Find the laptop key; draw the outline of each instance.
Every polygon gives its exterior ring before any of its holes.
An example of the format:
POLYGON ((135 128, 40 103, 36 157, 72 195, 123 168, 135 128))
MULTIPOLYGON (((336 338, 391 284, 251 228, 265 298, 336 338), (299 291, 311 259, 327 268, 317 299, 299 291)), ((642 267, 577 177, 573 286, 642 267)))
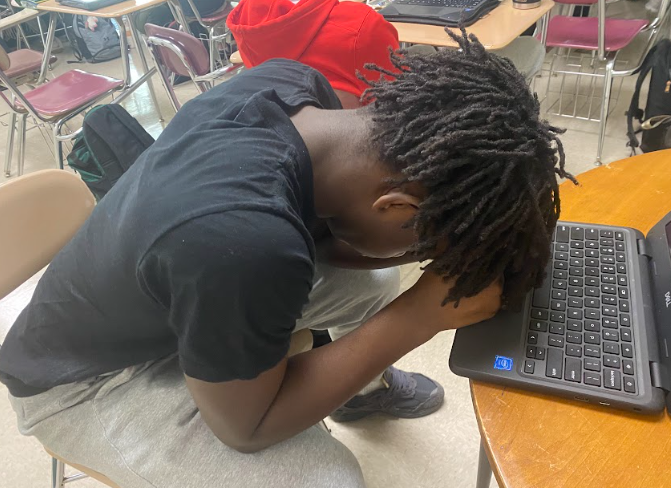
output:
POLYGON ((622 299, 628 299, 629 297, 629 295, 628 288, 624 287, 619 287, 618 290, 618 297, 622 299))
POLYGON ((535 358, 536 352, 536 346, 527 346, 526 349, 526 357, 531 359, 535 358))
POLYGON ((556 323, 550 323, 549 332, 551 334, 560 335, 564 336, 564 326, 560 324, 556 323))
POLYGON ((585 251, 578 249, 571 249, 570 252, 570 257, 573 258, 584 258, 585 256, 585 251))
POLYGON ((599 277, 599 268, 593 267, 589 267, 585 268, 585 276, 599 277))
POLYGON ((601 292, 607 294, 613 295, 617 294, 617 291, 615 286, 603 284, 602 286, 601 284, 601 292))
POLYGON ((633 348, 631 344, 622 344, 621 346, 622 352, 622 356, 626 358, 633 358, 633 348))
POLYGON ((583 312, 581 309, 577 309, 569 308, 568 311, 568 318, 571 319, 581 320, 583 317, 583 312))
POLYGON ((577 357, 582 357, 582 347, 577 345, 568 344, 566 347, 566 353, 568 356, 577 357))
POLYGON ((584 303, 582 299, 573 297, 569 297, 568 302, 568 306, 572 308, 582 308, 584 303))
POLYGON ((620 314, 620 324, 624 327, 629 327, 631 326, 631 322, 630 317, 628 314, 620 314))
POLYGON ((592 298, 586 298, 585 301, 585 307, 590 308, 600 308, 599 300, 592 298))
POLYGON ((599 264, 599 262, 597 258, 593 257, 589 257, 585 259, 585 264, 587 267, 598 268, 599 264))
POLYGON ((583 278, 579 277, 575 277, 571 276, 568 281, 569 282, 569 286, 579 287, 583 287, 584 286, 584 282, 583 278))
POLYGON ((554 270, 552 274, 552 278, 557 279, 564 280, 568 278, 568 271, 562 270, 554 270))
POLYGON ((555 251, 563 252, 567 252, 569 251, 569 247, 568 243, 557 243, 555 246, 555 251))
POLYGON ((585 295, 591 297, 596 297, 600 296, 600 293, 598 288, 592 287, 586 287, 585 290, 585 295))
POLYGON ((553 280, 552 284, 552 288, 565 290, 567 287, 567 282, 563 280, 553 280))
POLYGON ((563 337, 548 336, 548 346, 563 348, 564 346, 564 341, 563 337))
POLYGON ((620 300, 619 305, 619 310, 622 312, 629 312, 630 310, 630 306, 628 301, 626 300, 620 300))
POLYGON ((615 239, 619 241, 623 241, 624 239, 624 233, 620 231, 616 231, 618 232, 615 232, 615 239))
POLYGON ((585 285, 588 286, 593 287, 597 287, 597 289, 599 285, 598 274, 594 277, 589 277, 585 278, 585 285))
POLYGON ((611 306, 603 306, 602 308, 602 312, 604 316, 616 317, 618 316, 618 312, 616 308, 611 306))
POLYGON ((583 288, 575 287, 570 287, 569 286, 568 291, 569 296, 574 297, 582 297, 583 295, 583 288))
POLYGON ((533 374, 534 372, 535 366, 535 362, 532 360, 526 360, 525 363, 524 368, 524 372, 528 374, 533 374))
POLYGON ((615 256, 616 258, 616 262, 622 263, 626 262, 626 258, 625 253, 621 252, 616 252, 615 256))
POLYGON ((606 317, 602 318, 602 323, 603 327, 612 329, 616 329, 618 328, 618 324, 617 319, 606 317))
POLYGON ((565 261, 554 261, 553 266, 555 269, 566 270, 568 269, 568 263, 565 261))
POLYGON ((579 332, 583 331, 582 330, 582 322, 578 320, 570 320, 570 318, 567 322, 567 330, 579 332))
POLYGON ((545 373, 547 377, 556 378, 560 379, 562 377, 563 355, 561 349, 549 348, 547 352, 546 373, 545 373))
POLYGON ((582 267, 573 267, 569 269, 569 275, 572 276, 576 277, 580 277, 584 276, 584 271, 582 267))
POLYGON ((541 286, 534 290, 533 298, 531 306, 544 309, 549 307, 550 293, 550 286, 551 284, 549 279, 545 279, 541 286))
POLYGON ((616 297, 612 295, 603 295, 601 299, 602 303, 606 305, 617 305, 617 297, 616 297))
POLYGON ((586 258, 598 258, 599 256, 599 251, 595 249, 586 249, 584 253, 586 258))
POLYGON ((551 322, 555 322, 564 323, 565 321, 565 314, 560 312, 551 312, 550 315, 550 320, 551 322))
POLYGON ((601 361, 597 359, 589 358, 585 358, 584 361, 584 369, 587 370, 592 371, 596 371, 600 372, 601 370, 601 361))
POLYGON ((538 341, 538 334, 534 332, 529 332, 527 336, 527 343, 530 345, 536 345, 538 341))
POLYGON ((601 272, 609 274, 615 274, 616 273, 616 269, 615 266, 610 265, 606 264, 602 264, 600 268, 601 270, 601 272))
POLYGON ((565 300, 566 298, 566 292, 562 290, 552 290, 551 293, 551 298, 554 300, 565 300))
POLYGON ((579 258, 570 258, 569 260, 569 264, 571 267, 575 267, 580 268, 584 267, 584 260, 579 258))
POLYGON ((627 286, 628 283, 627 280, 626 276, 622 275, 618 275, 617 279, 618 285, 623 286, 627 286))
POLYGON ((572 227, 570 231, 570 238, 573 240, 584 240, 585 236, 585 229, 582 227, 572 227))
POLYGON ((597 309, 586 309, 585 312, 585 318, 595 320, 599 320, 601 317, 600 311, 597 309))
POLYGON ((600 347, 591 345, 586 345, 585 348, 585 356, 599 358, 601 357, 601 351, 600 347))
POLYGON ((551 310, 560 311, 565 311, 566 309, 566 303, 563 301, 559 301, 553 300, 555 301, 551 301, 551 310))
POLYGON ((569 256, 568 253, 564 252, 555 252, 554 257, 555 260, 562 261, 568 261, 569 256))
POLYGON ((616 369, 620 369, 620 358, 616 356, 610 355, 604 355, 603 358, 603 362, 604 366, 616 369))
POLYGON ((585 239, 588 240, 598 240, 598 238, 599 238, 597 229, 589 228, 585 230, 585 239))
POLYGON ((622 329, 620 332, 620 336, 622 341, 627 342, 631 342, 632 340, 632 335, 631 330, 627 329, 622 329))
POLYGON ((619 341, 619 336, 618 331, 614 330, 604 329, 602 331, 602 337, 604 340, 619 341))
POLYGON ((567 381, 576 382, 581 382, 582 370, 581 359, 571 358, 566 357, 565 366, 564 377, 567 381))
POLYGON ((585 331, 594 332, 599 332, 600 330, 600 323, 597 321, 589 320, 585 320, 585 331))
POLYGON ((601 229, 599 233, 601 238, 610 238, 612 239, 614 234, 612 230, 607 230, 601 229))
POLYGON ((547 330, 547 322, 535 320, 530 321, 529 329, 531 330, 541 332, 546 332, 547 330))
POLYGON ((627 273, 626 266, 625 264, 617 264, 617 273, 621 274, 625 274, 627 273))
POLYGON ((634 366, 633 361, 628 359, 624 359, 623 361, 622 359, 622 367, 624 374, 631 375, 635 374, 634 373, 634 366))
POLYGON ((600 262, 605 265, 611 265, 615 263, 616 262, 614 257, 612 256, 601 255, 600 262))
POLYGON ((601 282, 605 284, 615 284, 616 282, 616 276, 612 275, 602 275, 601 278, 601 282))
POLYGON ((575 249, 583 249, 584 247, 584 243, 581 241, 571 241, 570 246, 570 248, 575 249))
POLYGON ((614 248, 610 247, 605 247, 600 249, 601 255, 614 256, 615 252, 614 248))
POLYGON ((603 343, 603 349, 604 353, 618 355, 620 352, 619 348, 619 344, 614 342, 607 341, 603 343))
POLYGON ((586 332, 584 335, 584 340, 586 344, 593 344, 598 345, 601 343, 601 339, 598 333, 592 332, 586 332))
POLYGON ((601 385, 601 377, 600 375, 595 373, 585 372, 584 375, 584 384, 600 387, 601 385))
POLYGON ((621 376, 620 372, 610 368, 604 368, 603 373, 603 379, 605 388, 610 389, 617 390, 621 390, 621 376))
POLYGON ((568 243, 569 241, 569 227, 565 225, 559 225, 556 227, 555 238, 556 242, 564 243, 568 243))
POLYGON ((535 359, 544 360, 546 356, 546 349, 543 347, 537 347, 535 353, 535 359))
POLYGON ((531 318, 543 320, 547 320, 549 316, 549 312, 546 310, 532 309, 531 312, 531 318))
POLYGON ((599 243, 596 241, 586 241, 585 246, 588 249, 598 249, 599 247, 599 243))
POLYGON ((624 391, 630 393, 636 393, 635 380, 633 377, 625 377, 624 380, 624 391))
POLYGON ((582 334, 573 332, 567 332, 566 335, 566 340, 568 343, 577 344, 582 344, 582 334))
POLYGON ((624 252, 625 250, 625 243, 623 242, 617 242, 616 241, 615 246, 616 251, 620 252, 624 252))

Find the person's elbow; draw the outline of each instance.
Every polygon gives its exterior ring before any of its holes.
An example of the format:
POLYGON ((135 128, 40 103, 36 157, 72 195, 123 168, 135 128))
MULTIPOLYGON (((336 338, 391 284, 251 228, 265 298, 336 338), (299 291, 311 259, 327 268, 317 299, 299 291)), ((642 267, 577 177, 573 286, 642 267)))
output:
POLYGON ((223 436, 213 432, 220 442, 221 442, 228 447, 242 454, 252 454, 261 451, 269 446, 271 444, 262 442, 249 436, 237 435, 229 435, 223 436))

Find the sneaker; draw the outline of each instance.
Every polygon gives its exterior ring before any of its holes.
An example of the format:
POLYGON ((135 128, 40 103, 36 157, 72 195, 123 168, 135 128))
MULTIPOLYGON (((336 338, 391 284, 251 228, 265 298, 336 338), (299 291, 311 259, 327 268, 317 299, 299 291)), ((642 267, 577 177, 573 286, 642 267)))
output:
POLYGON ((346 422, 360 419, 374 413, 382 413, 401 418, 419 418, 430 414, 438 410, 444 401, 444 389, 436 382, 421 374, 405 372, 391 366, 384 373, 382 379, 385 387, 363 395, 357 395, 331 414, 331 419, 337 422, 346 422))

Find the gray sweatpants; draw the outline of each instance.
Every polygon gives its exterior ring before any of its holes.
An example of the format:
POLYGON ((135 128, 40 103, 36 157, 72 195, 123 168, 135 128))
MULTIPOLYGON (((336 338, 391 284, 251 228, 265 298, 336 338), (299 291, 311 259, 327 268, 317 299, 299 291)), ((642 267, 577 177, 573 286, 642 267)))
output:
MULTIPOLYGON (((122 488, 285 488, 361 488, 365 484, 358 462, 346 447, 317 425, 290 439, 257 453, 242 454, 222 444, 204 423, 188 391, 176 355, 153 362, 139 365, 81 382, 59 386, 31 398, 9 398, 16 412, 21 434, 34 436, 46 447, 70 462, 86 466, 105 475, 122 488)), ((319 266, 309 303, 296 328, 328 329, 335 340, 354 329, 396 297, 399 287, 398 268, 370 271, 355 271, 319 266)))

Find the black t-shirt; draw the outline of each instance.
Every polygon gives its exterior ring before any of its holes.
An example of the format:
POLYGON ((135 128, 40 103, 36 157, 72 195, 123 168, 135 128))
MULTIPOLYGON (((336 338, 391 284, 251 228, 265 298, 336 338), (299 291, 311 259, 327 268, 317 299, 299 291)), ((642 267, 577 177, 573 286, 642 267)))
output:
POLYGON ((161 135, 101 201, 85 224, 48 267, 31 301, 13 325, 0 351, 0 377, 15 396, 27 396, 61 384, 77 381, 177 353, 185 374, 209 382, 253 378, 278 363, 288 351, 290 336, 311 290, 315 260, 314 245, 309 229, 314 216, 311 162, 305 145, 289 117, 306 104, 328 109, 342 108, 326 79, 313 69, 294 61, 274 60, 239 75, 185 104, 161 135))

